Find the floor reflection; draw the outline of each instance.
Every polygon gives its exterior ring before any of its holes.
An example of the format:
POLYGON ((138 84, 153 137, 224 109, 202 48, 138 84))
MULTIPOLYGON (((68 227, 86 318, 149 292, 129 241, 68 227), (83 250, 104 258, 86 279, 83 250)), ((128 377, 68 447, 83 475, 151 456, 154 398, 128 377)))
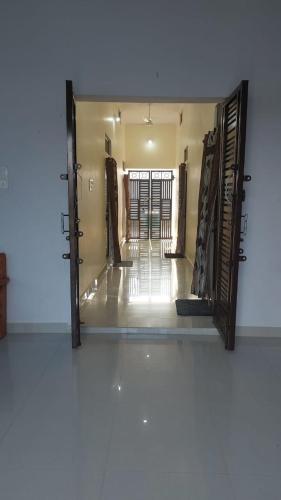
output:
POLYGON ((109 268, 96 294, 82 309, 81 313, 82 319, 86 325, 105 327, 123 327, 187 328, 194 326, 212 327, 211 318, 178 317, 176 313, 175 300, 179 298, 195 298, 190 292, 192 273, 192 268, 186 259, 166 259, 164 254, 173 248, 173 240, 135 240, 125 244, 122 249, 122 260, 133 260, 133 267, 119 268, 109 268))

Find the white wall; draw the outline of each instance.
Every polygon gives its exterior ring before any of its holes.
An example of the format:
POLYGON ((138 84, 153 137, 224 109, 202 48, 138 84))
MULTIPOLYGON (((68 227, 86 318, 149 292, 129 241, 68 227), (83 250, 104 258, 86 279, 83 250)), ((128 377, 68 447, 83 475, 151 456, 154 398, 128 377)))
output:
POLYGON ((125 127, 125 146, 126 168, 168 169, 175 168, 176 164, 176 125, 170 124, 155 124, 151 126, 148 126, 144 124, 127 124, 125 127), (151 140, 152 144, 147 142, 151 140))
POLYGON ((177 134, 177 160, 178 164, 184 161, 184 150, 188 146, 187 177, 187 198, 186 221, 186 239, 185 254, 191 264, 194 264, 196 245, 198 218, 198 202, 201 173, 203 149, 203 139, 206 133, 214 128, 214 122, 215 104, 204 104, 195 103, 183 105, 183 118, 181 126, 178 127, 177 134))
POLYGON ((135 2, 130 0, 101 2, 65 0, 44 2, 11 0, 1 12, 0 27, 1 72, 0 87, 0 163, 9 168, 9 190, 0 192, 0 227, 1 249, 7 252, 11 280, 8 296, 8 321, 13 322, 68 322, 70 317, 69 298, 69 264, 60 258, 68 245, 60 233, 60 212, 67 209, 66 183, 59 181, 59 174, 65 171, 66 157, 65 126, 65 78, 73 79, 76 93, 112 96, 142 96, 146 99, 152 96, 195 99, 227 96, 242 78, 250 79, 246 163, 246 172, 254 177, 247 189, 247 200, 244 210, 249 213, 248 233, 244 246, 248 261, 241 265, 239 284, 238 324, 280 326, 281 237, 280 233, 281 193, 280 143, 281 131, 281 66, 279 62, 281 4, 276 0, 264 2, 238 0, 234 3, 223 0, 174 1, 162 0, 135 2))
POLYGON ((84 261, 80 268, 80 294, 87 290, 95 278, 99 277, 106 264, 106 248, 107 242, 106 217, 105 154, 105 133, 112 141, 112 155, 117 161, 119 197, 119 238, 122 238, 122 197, 123 192, 122 179, 123 175, 122 164, 124 156, 123 125, 108 120, 117 115, 118 110, 113 103, 78 102, 76 106, 77 114, 77 158, 82 167, 79 171, 78 182, 78 188, 80 229, 84 234, 79 241, 80 256, 84 261), (93 191, 89 190, 89 179, 94 181, 93 191))

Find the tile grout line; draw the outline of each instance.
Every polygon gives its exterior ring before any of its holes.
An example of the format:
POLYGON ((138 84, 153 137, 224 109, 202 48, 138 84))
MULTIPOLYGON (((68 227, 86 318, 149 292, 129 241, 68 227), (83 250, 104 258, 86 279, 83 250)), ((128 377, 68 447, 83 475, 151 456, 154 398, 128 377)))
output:
POLYGON ((1 435, 0 442, 0 448, 7 435, 13 426, 15 422, 19 416, 24 410, 30 400, 40 385, 47 371, 52 360, 56 355, 61 344, 59 343, 54 350, 48 357, 48 359, 45 366, 38 377, 36 382, 18 409, 13 416, 10 423, 2 436, 1 435))
MULTIPOLYGON (((118 404, 118 400, 115 400, 115 403, 113 407, 111 423, 111 427, 109 436, 108 443, 104 468, 102 480, 100 490, 99 500, 103 500, 103 496, 105 483, 105 480, 107 472, 109 460, 109 456, 111 447, 113 433, 115 414, 116 412, 114 411, 116 408, 118 404)), ((124 377, 120 377, 121 380, 124 377)))

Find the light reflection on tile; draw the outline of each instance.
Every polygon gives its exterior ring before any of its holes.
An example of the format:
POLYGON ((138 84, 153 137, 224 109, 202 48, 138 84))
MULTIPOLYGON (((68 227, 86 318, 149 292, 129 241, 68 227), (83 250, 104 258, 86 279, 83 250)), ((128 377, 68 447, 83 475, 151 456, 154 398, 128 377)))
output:
POLYGON ((212 319, 207 317, 200 318, 184 317, 177 316, 175 302, 177 298, 197 298, 190 293, 192 274, 192 268, 187 259, 166 259, 164 253, 172 250, 175 244, 172 240, 131 241, 122 246, 122 260, 133 260, 133 267, 121 268, 109 268, 95 296, 85 304, 81 311, 81 317, 85 324, 100 327, 107 327, 166 328, 170 329, 199 327, 206 328, 213 328, 212 319))
POLYGON ((4 415, 5 432, 0 435, 0 498, 4 500, 243 500, 280 500, 281 481, 280 476, 281 451, 280 442, 281 395, 280 388, 281 364, 281 340, 276 338, 273 343, 267 340, 239 339, 236 351, 232 353, 226 352, 220 337, 187 336, 151 339, 123 338, 119 335, 91 335, 82 337, 82 348, 72 351, 69 335, 39 335, 13 335, 0 342, 0 417, 4 415))

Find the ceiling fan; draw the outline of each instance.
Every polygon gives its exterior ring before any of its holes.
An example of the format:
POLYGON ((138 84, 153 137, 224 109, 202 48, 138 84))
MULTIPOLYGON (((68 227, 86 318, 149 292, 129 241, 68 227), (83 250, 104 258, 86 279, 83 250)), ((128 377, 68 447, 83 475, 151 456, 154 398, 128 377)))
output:
POLYGON ((148 117, 144 118, 144 121, 146 125, 151 125, 149 126, 153 125, 153 122, 151 118, 151 105, 149 102, 148 107, 149 105, 149 110, 148 117))

